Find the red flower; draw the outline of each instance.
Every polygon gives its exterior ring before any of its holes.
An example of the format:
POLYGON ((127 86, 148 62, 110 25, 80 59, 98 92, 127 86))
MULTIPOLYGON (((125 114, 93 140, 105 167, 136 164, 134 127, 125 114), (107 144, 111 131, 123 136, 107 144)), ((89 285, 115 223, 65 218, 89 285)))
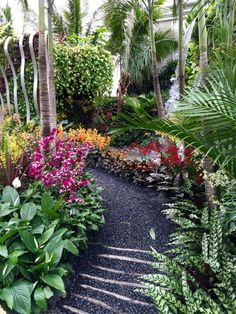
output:
POLYGON ((199 175, 195 178, 195 182, 198 184, 202 184, 200 183, 204 182, 204 176, 202 172, 200 175, 199 175))
POLYGON ((106 112, 106 117, 107 119, 111 119, 112 115, 112 113, 113 112, 110 111, 106 112))
POLYGON ((160 150, 159 145, 157 141, 152 141, 149 145, 148 147, 153 151, 157 151, 158 152, 160 150))
POLYGON ((146 147, 147 148, 143 147, 145 148, 140 148, 139 150, 140 154, 146 155, 150 154, 151 150, 150 148, 146 147))

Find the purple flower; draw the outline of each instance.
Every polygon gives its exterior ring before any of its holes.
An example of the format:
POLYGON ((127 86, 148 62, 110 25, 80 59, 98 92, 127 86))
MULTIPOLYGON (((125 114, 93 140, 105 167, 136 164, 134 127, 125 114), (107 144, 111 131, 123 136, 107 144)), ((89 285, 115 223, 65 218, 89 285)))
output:
POLYGON ((59 194, 65 194, 65 199, 70 203, 83 201, 77 195, 80 191, 80 189, 89 185, 90 181, 83 178, 86 159, 87 155, 94 147, 88 143, 81 144, 71 140, 69 138, 59 139, 55 139, 56 130, 53 130, 49 136, 36 143, 36 147, 34 152, 30 159, 31 161, 28 173, 29 177, 39 180, 44 184, 46 188, 55 188, 59 194), (43 153, 44 149, 49 150, 49 147, 53 144, 55 145, 55 149, 45 157, 43 153))

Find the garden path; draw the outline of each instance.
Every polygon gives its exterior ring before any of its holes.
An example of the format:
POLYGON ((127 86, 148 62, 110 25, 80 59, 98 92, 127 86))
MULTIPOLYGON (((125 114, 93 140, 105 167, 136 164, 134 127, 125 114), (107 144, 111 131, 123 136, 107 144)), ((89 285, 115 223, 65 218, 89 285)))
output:
POLYGON ((154 272, 151 266, 153 260, 148 251, 150 246, 154 247, 159 251, 163 251, 168 240, 171 231, 173 227, 161 212, 163 205, 169 201, 163 194, 147 188, 136 186, 123 179, 97 169, 92 171, 97 180, 97 184, 104 188, 103 195, 104 202, 108 210, 105 215, 106 223, 93 240, 87 251, 82 254, 78 259, 74 259, 74 265, 75 275, 70 281, 70 285, 67 289, 67 298, 61 299, 51 307, 50 314, 67 314, 71 313, 86 314, 106 314, 110 313, 131 314, 152 314, 156 313, 154 307, 149 299, 134 290, 141 287, 137 280, 140 275, 154 272), (155 229, 156 240, 152 240, 149 234, 151 228, 155 229))

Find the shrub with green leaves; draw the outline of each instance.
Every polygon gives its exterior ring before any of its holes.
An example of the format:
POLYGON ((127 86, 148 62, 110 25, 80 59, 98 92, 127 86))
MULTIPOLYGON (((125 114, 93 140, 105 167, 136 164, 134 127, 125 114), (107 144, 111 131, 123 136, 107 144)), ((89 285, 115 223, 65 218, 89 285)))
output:
POLYGON ((16 190, 9 186, 4 187, 0 201, 0 299, 3 305, 10 309, 22 314, 37 313, 47 310, 47 300, 55 294, 60 295, 66 294, 63 279, 69 272, 69 266, 64 263, 68 252, 78 256, 81 245, 86 243, 87 239, 87 235, 90 230, 97 230, 99 226, 103 221, 102 214, 103 210, 100 201, 99 192, 94 187, 94 192, 88 191, 84 193, 84 199, 89 201, 79 208, 72 208, 66 207, 62 197, 55 199, 48 191, 46 193, 42 183, 34 183, 20 195, 16 190))
MULTIPOLYGON (((57 106, 57 111, 61 119, 67 118, 71 121, 82 122, 87 122, 86 119, 91 121, 91 112, 93 113, 96 101, 105 94, 110 91, 112 84, 113 63, 111 54, 100 45, 88 44, 83 44, 71 47, 69 44, 61 44, 57 43, 54 47, 54 59, 55 75, 57 106)), ((25 71, 25 78, 27 93, 28 94, 32 117, 35 116, 33 97, 33 67, 31 62, 26 64, 25 71)), ((23 119, 26 114, 25 99, 21 88, 20 77, 20 73, 17 74, 18 90, 18 99, 20 115, 23 119)), ((13 79, 9 79, 10 83, 11 101, 13 102, 13 79)))
POLYGON ((58 112, 72 115, 68 118, 74 119, 74 114, 82 115, 94 109, 96 100, 110 90, 112 83, 112 71, 113 67, 111 54, 99 45, 86 44, 74 47, 72 47, 66 44, 57 44, 55 47, 55 51, 54 55, 55 59, 55 73, 57 97, 58 112))

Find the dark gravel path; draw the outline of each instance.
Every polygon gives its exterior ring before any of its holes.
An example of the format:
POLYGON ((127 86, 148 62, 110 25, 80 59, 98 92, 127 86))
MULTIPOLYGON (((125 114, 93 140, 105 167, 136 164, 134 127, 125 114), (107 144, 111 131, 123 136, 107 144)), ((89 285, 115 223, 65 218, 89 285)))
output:
POLYGON ((140 275, 153 272, 151 265, 152 259, 148 251, 151 245, 159 251, 163 251, 168 240, 169 235, 173 227, 161 212, 163 205, 169 201, 163 194, 147 188, 136 186, 120 178, 97 169, 92 171, 97 180, 98 185, 104 187, 103 196, 105 204, 108 209, 105 215, 106 223, 90 244, 89 249, 78 258, 74 260, 74 264, 75 276, 71 278, 65 299, 60 299, 58 303, 53 306, 49 312, 51 314, 66 314, 70 313, 87 314, 106 314, 110 313, 143 314, 154 314, 156 312, 150 300, 144 297, 139 293, 134 290, 140 287, 137 279, 140 275), (151 227, 155 230, 156 236, 156 241, 152 240, 149 234, 151 227))

